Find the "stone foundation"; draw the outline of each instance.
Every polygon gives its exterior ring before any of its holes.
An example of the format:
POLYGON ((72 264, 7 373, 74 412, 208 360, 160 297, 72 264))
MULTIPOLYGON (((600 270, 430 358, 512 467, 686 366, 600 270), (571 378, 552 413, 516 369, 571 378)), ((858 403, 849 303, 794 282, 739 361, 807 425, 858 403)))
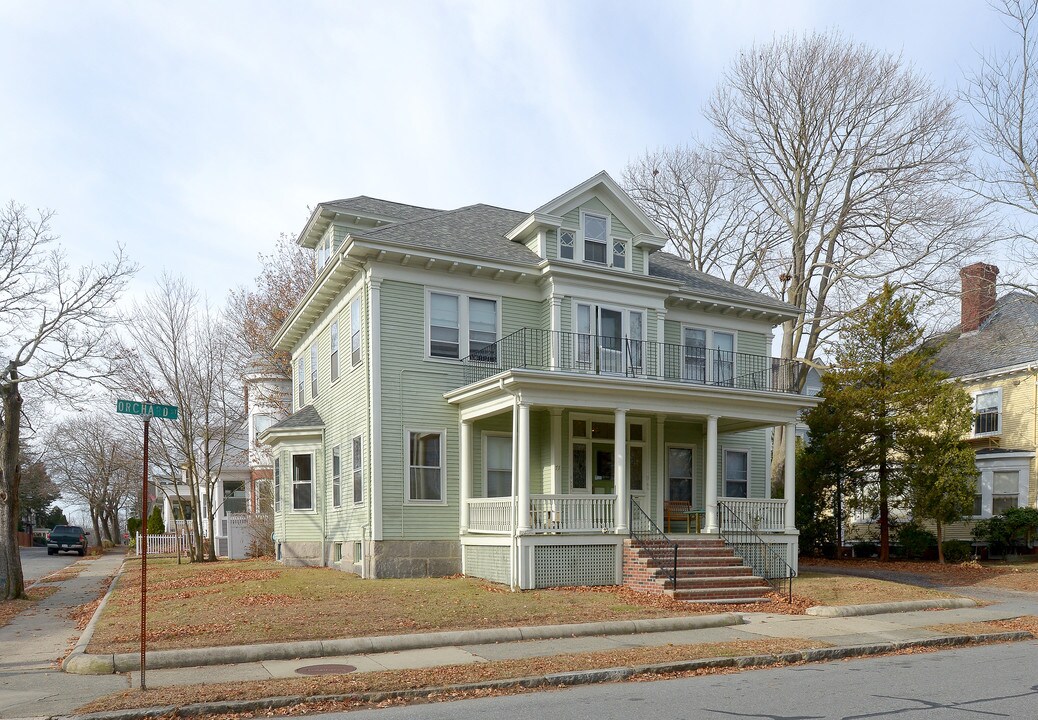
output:
POLYGON ((460 543, 456 540, 427 540, 425 541, 385 541, 365 543, 365 560, 373 578, 394 578, 439 577, 461 573, 460 543))
POLYGON ((288 566, 321 566, 323 562, 323 542, 308 542, 296 541, 294 542, 281 542, 281 561, 288 566))

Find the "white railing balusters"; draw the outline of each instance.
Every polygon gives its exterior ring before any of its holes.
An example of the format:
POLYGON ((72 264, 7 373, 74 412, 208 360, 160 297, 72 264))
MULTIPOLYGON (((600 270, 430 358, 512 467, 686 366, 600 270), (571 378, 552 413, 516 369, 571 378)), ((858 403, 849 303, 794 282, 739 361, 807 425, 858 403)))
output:
POLYGON ((749 527, 759 532, 784 532, 785 525, 784 512, 786 503, 786 499, 753 499, 722 497, 717 499, 725 503, 728 508, 749 527))
MULTIPOLYGON (((532 495, 530 501, 530 528, 533 533, 598 532, 607 532, 615 529, 614 511, 616 495, 532 495)), ((481 499, 469 499, 469 533, 506 533, 511 531, 511 498, 497 498, 481 499)))

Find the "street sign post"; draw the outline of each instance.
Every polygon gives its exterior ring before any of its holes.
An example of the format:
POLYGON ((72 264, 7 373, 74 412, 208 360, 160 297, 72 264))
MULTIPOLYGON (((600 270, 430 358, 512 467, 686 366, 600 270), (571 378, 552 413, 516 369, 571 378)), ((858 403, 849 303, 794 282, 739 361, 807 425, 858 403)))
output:
POLYGON ((178 408, 174 406, 126 400, 117 400, 117 413, 143 416, 144 422, 143 453, 143 478, 142 482, 140 547, 141 567, 141 624, 140 637, 141 649, 140 672, 140 690, 146 690, 146 625, 147 551, 148 547, 147 528, 148 515, 147 511, 148 491, 148 458, 149 424, 152 417, 171 420, 178 420, 178 408))

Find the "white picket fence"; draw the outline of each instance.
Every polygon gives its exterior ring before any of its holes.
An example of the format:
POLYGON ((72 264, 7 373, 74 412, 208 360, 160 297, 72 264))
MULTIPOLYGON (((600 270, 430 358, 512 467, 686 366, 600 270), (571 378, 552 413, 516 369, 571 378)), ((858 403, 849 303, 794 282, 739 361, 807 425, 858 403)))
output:
MULTIPOLYGON (((147 551, 149 555, 178 555, 178 545, 180 553, 188 553, 188 540, 186 534, 168 533, 148 534, 147 539, 147 551)), ((142 554, 141 550, 142 546, 141 533, 137 532, 136 536, 135 549, 138 556, 142 554)))

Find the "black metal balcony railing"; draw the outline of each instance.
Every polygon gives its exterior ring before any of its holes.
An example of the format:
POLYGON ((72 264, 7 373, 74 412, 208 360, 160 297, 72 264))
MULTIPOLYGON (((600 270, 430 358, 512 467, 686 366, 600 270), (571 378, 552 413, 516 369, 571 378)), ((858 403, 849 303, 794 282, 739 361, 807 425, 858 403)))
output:
POLYGON ((1000 412, 996 410, 992 411, 985 411, 977 412, 974 417, 974 435, 990 434, 999 432, 1000 426, 1000 412))
POLYGON ((800 362, 766 356, 666 343, 632 340, 607 336, 529 328, 523 328, 464 357, 466 384, 483 380, 505 370, 518 368, 652 379, 713 386, 798 394, 806 367, 800 362))

